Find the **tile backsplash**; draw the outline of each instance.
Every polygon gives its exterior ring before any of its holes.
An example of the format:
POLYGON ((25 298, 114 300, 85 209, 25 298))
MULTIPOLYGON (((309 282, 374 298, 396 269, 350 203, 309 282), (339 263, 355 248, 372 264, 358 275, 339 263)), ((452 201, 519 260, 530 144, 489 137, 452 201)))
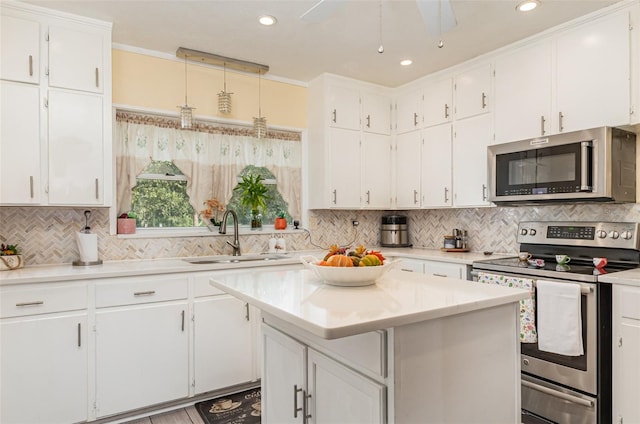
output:
MULTIPOLYGON (((441 248, 443 235, 450 234, 453 228, 467 229, 469 236, 469 247, 475 251, 515 252, 519 249, 515 239, 517 226, 520 221, 534 220, 575 221, 640 221, 640 204, 564 204, 559 205, 398 211, 370 211, 316 210, 310 211, 310 221, 315 224, 311 232, 288 232, 284 234, 288 250, 308 250, 318 247, 325 248, 334 243, 342 245, 357 244, 372 246, 379 244, 379 232, 381 216, 389 214, 407 214, 409 226, 409 241, 416 247, 441 248), (357 228, 352 227, 352 219, 360 223, 357 228)), ((69 263, 79 258, 74 233, 84 227, 84 208, 0 207, 0 243, 18 244, 28 265, 69 263)), ((193 237, 152 238, 120 238, 109 234, 109 222, 108 209, 93 209, 90 224, 93 232, 98 233, 100 258, 104 260, 144 259, 229 254, 230 250, 225 243, 229 236, 193 237)), ((271 231, 263 232, 241 236, 241 245, 244 253, 266 252, 271 231)))

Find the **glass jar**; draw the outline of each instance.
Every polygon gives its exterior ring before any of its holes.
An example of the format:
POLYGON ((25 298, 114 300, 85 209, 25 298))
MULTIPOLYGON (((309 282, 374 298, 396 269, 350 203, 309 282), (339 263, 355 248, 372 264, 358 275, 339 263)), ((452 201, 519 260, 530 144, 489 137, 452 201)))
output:
POLYGON ((451 235, 446 235, 448 236, 444 236, 444 248, 447 249, 452 249, 456 248, 456 237, 451 235))

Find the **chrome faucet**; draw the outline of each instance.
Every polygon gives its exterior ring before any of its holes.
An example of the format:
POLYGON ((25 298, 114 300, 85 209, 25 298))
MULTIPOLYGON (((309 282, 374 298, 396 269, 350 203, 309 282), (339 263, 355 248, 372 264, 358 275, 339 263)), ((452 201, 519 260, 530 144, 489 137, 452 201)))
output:
POLYGON ((228 209, 223 214, 219 231, 220 234, 226 234, 227 219, 230 212, 233 217, 234 223, 234 239, 233 243, 227 240, 226 243, 230 245, 233 249, 233 256, 241 256, 240 243, 239 239, 238 218, 236 213, 234 210, 228 209))

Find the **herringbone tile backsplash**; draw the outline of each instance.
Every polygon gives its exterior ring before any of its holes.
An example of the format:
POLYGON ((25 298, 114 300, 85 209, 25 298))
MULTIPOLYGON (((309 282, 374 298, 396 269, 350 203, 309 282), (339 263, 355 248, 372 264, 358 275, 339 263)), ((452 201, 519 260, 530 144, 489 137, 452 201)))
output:
MULTIPOLYGON (((534 220, 577 221, 640 221, 640 205, 634 204, 617 205, 609 204, 575 204, 526 207, 511 207, 394 211, 353 211, 315 210, 310 213, 317 223, 316 229, 310 235, 304 232, 285 233, 287 250, 309 250, 318 246, 325 248, 332 244, 362 244, 366 246, 379 245, 379 232, 381 216, 389 214, 403 214, 408 216, 409 228, 409 241, 416 247, 441 248, 443 235, 450 234, 453 228, 467 229, 469 236, 469 247, 475 251, 515 252, 519 249, 515 239, 517 226, 520 221, 534 220), (351 220, 359 220, 357 231, 352 227, 351 220)), ((0 243, 18 244, 28 265, 68 263, 79 258, 74 233, 84 227, 84 208, 0 207, 0 243)), ((221 254, 227 254, 231 251, 225 244, 226 236, 161 238, 120 238, 109 234, 108 209, 93 209, 90 224, 93 232, 98 234, 100 258, 104 260, 144 259, 221 254)), ((271 232, 265 231, 261 233, 241 236, 241 245, 245 253, 266 252, 271 232)))

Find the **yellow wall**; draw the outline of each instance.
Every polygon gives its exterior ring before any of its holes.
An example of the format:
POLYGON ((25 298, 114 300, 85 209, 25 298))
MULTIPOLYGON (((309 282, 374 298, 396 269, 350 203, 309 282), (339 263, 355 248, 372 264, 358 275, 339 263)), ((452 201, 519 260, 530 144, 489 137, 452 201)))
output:
MULTIPOLYGON (((112 62, 113 82, 113 103, 170 111, 175 111, 177 117, 178 107, 184 104, 185 86, 185 72, 184 61, 169 60, 143 54, 114 49, 112 62)), ((188 105, 196 108, 193 114, 244 121, 251 124, 258 115, 258 76, 226 71, 227 92, 232 92, 232 111, 229 115, 220 113, 217 108, 218 92, 222 91, 224 83, 222 70, 187 62, 188 105)), ((262 77, 260 84, 262 116, 266 117, 268 125, 302 128, 306 128, 307 91, 305 87, 269 80, 262 77)))

